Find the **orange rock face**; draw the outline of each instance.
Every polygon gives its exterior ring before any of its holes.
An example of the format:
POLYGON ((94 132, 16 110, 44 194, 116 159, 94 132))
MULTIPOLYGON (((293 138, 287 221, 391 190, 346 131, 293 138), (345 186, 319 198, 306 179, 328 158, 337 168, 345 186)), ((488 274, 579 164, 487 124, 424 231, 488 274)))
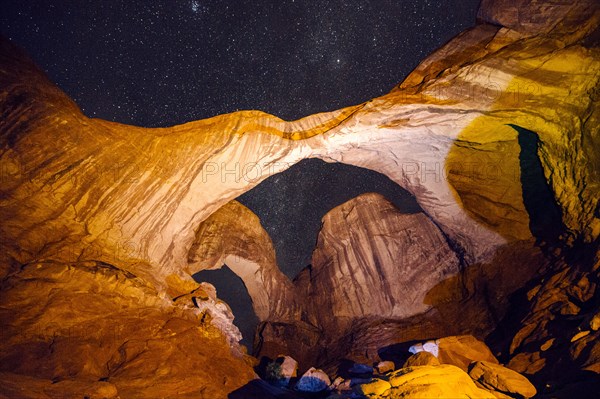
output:
POLYGON ((271 320, 280 321, 299 318, 300 308, 292 282, 281 272, 276 263, 275 252, 270 237, 261 225, 258 217, 237 201, 232 201, 221 208, 201 224, 196 233, 197 238, 192 246, 188 258, 191 275, 200 270, 209 270, 219 268, 225 264, 243 280, 252 300, 255 313, 260 321, 271 320))
POLYGON ((491 363, 498 363, 498 361, 494 356, 486 344, 478 340, 471 336, 454 336, 452 337, 445 337, 438 340, 439 352, 438 358, 441 364, 452 364, 466 371, 468 370, 470 364, 475 361, 485 361, 491 363))
POLYGON ((64 263, 32 263, 9 274, 0 284, 0 319, 2 323, 0 357, 0 393, 15 398, 39 398, 70 397, 110 398, 125 397, 197 397, 201 395, 217 398, 226 398, 228 393, 242 386, 254 378, 254 373, 241 352, 232 347, 221 331, 210 322, 211 310, 201 315, 191 302, 176 304, 136 277, 113 266, 98 262, 64 263))

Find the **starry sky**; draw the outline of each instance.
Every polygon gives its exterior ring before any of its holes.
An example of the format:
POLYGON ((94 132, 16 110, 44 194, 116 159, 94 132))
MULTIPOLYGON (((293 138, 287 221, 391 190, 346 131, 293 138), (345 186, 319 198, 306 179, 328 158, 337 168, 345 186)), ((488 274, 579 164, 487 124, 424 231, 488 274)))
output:
MULTIPOLYGON (((207 0, 129 1, 97 0, 30 1, 4 0, 0 3, 0 33, 24 48, 57 85, 76 101, 87 116, 147 127, 168 126, 244 109, 258 109, 288 120, 360 103, 387 92, 401 81, 425 57, 464 29, 474 25, 479 0, 207 0)), ((384 176, 359 168, 343 165, 329 165, 317 160, 307 160, 278 176, 273 176, 239 199, 257 214, 273 239, 280 267, 291 278, 309 263, 322 217, 330 209, 363 192, 378 191, 406 211, 419 210, 414 200, 384 176)), ((247 343, 256 319, 252 314, 247 294, 239 279, 226 270, 210 272, 220 294, 233 308, 247 343)))
POLYGON ((474 24, 478 0, 220 0, 129 0, 125 1, 103 0, 22 1, 4 0, 0 4, 0 32, 22 46, 62 89, 78 103, 86 115, 141 126, 167 126, 243 109, 260 109, 287 120, 359 103, 385 93, 398 83, 428 54, 462 30, 474 24))

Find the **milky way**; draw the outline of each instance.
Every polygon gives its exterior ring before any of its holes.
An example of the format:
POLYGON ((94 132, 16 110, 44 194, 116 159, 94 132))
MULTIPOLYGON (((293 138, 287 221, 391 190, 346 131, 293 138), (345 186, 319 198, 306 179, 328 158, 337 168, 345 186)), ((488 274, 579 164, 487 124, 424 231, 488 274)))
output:
POLYGON ((74 99, 88 116, 145 126, 167 126, 243 109, 260 109, 288 119, 359 103, 389 91, 396 84, 429 53, 465 28, 474 24, 477 0, 430 1, 366 0, 186 1, 97 1, 82 0, 75 2, 56 1, 38 2, 4 2, 0 16, 1 32, 25 48, 54 81, 74 99))

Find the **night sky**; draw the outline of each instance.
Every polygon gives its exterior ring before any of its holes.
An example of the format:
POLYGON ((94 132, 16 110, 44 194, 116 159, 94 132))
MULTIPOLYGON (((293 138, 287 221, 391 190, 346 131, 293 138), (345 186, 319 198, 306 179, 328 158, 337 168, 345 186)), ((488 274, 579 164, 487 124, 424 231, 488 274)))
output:
MULTIPOLYGON (((214 1, 210 0, 126 1, 71 0, 57 1, 34 1, 4 0, 0 4, 0 32, 25 49, 54 82, 76 101, 87 116, 147 127, 168 126, 243 109, 259 109, 288 120, 360 103, 385 93, 401 81, 425 57, 458 33, 473 25, 479 0, 327 0, 214 1)), ((259 216, 273 239, 281 269, 292 277, 309 262, 321 217, 333 207, 363 192, 377 190, 408 211, 416 207, 404 193, 383 176, 358 168, 326 164, 317 160, 301 162, 288 173, 272 177, 240 199, 259 216)), ((247 295, 240 283, 228 278, 229 288, 219 287, 219 295, 234 302, 247 295)), ((239 316, 235 303, 231 303, 234 312, 239 316)))
POLYGON ((288 120, 319 112, 356 104, 387 92, 404 78, 424 57, 465 28, 473 25, 479 0, 292 0, 252 1, 174 0, 162 1, 34 0, 30 1, 4 0, 0 3, 0 28, 2 33, 23 47, 60 87, 78 103, 86 115, 141 126, 167 126, 243 109, 260 109, 288 120))

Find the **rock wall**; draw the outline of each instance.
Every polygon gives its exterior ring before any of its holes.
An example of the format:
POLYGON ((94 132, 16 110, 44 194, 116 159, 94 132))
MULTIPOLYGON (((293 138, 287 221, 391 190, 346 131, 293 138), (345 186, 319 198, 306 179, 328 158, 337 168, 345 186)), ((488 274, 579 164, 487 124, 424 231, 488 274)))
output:
POLYGON ((425 296, 436 284, 459 273, 459 261, 440 231, 423 213, 403 214, 379 194, 364 194, 337 207, 325 215, 312 260, 312 267, 302 272, 311 274, 307 278, 299 277, 299 282, 308 282, 307 287, 300 283, 298 292, 303 293, 311 309, 307 313, 314 317, 315 324, 326 331, 344 331, 359 318, 375 317, 385 319, 402 319, 427 311, 430 307, 425 304, 425 296))
POLYGON ((465 266, 438 227, 422 213, 404 214, 379 194, 369 193, 357 197, 335 208, 325 215, 311 264, 300 273, 294 281, 298 310, 294 318, 266 320, 259 328, 255 348, 255 355, 273 357, 280 353, 289 353, 304 366, 314 363, 334 371, 342 358, 367 363, 381 360, 381 351, 404 342, 468 333, 484 337, 492 331, 507 311, 510 295, 547 267, 550 261, 531 240, 504 245, 489 262, 465 266), (517 274, 512 266, 517 262, 521 264, 517 274))
POLYGON ((250 362, 245 361, 237 343, 239 332, 231 323, 232 316, 225 305, 219 302, 210 286, 203 286, 196 292, 198 308, 189 297, 174 301, 130 273, 108 264, 88 261, 68 264, 53 262, 27 264, 4 278, 0 284, 0 340, 0 396, 12 398, 97 398, 154 397, 177 398, 205 396, 226 399, 229 392, 236 390, 255 378, 250 362), (230 337, 224 336, 223 331, 229 331, 230 337))

